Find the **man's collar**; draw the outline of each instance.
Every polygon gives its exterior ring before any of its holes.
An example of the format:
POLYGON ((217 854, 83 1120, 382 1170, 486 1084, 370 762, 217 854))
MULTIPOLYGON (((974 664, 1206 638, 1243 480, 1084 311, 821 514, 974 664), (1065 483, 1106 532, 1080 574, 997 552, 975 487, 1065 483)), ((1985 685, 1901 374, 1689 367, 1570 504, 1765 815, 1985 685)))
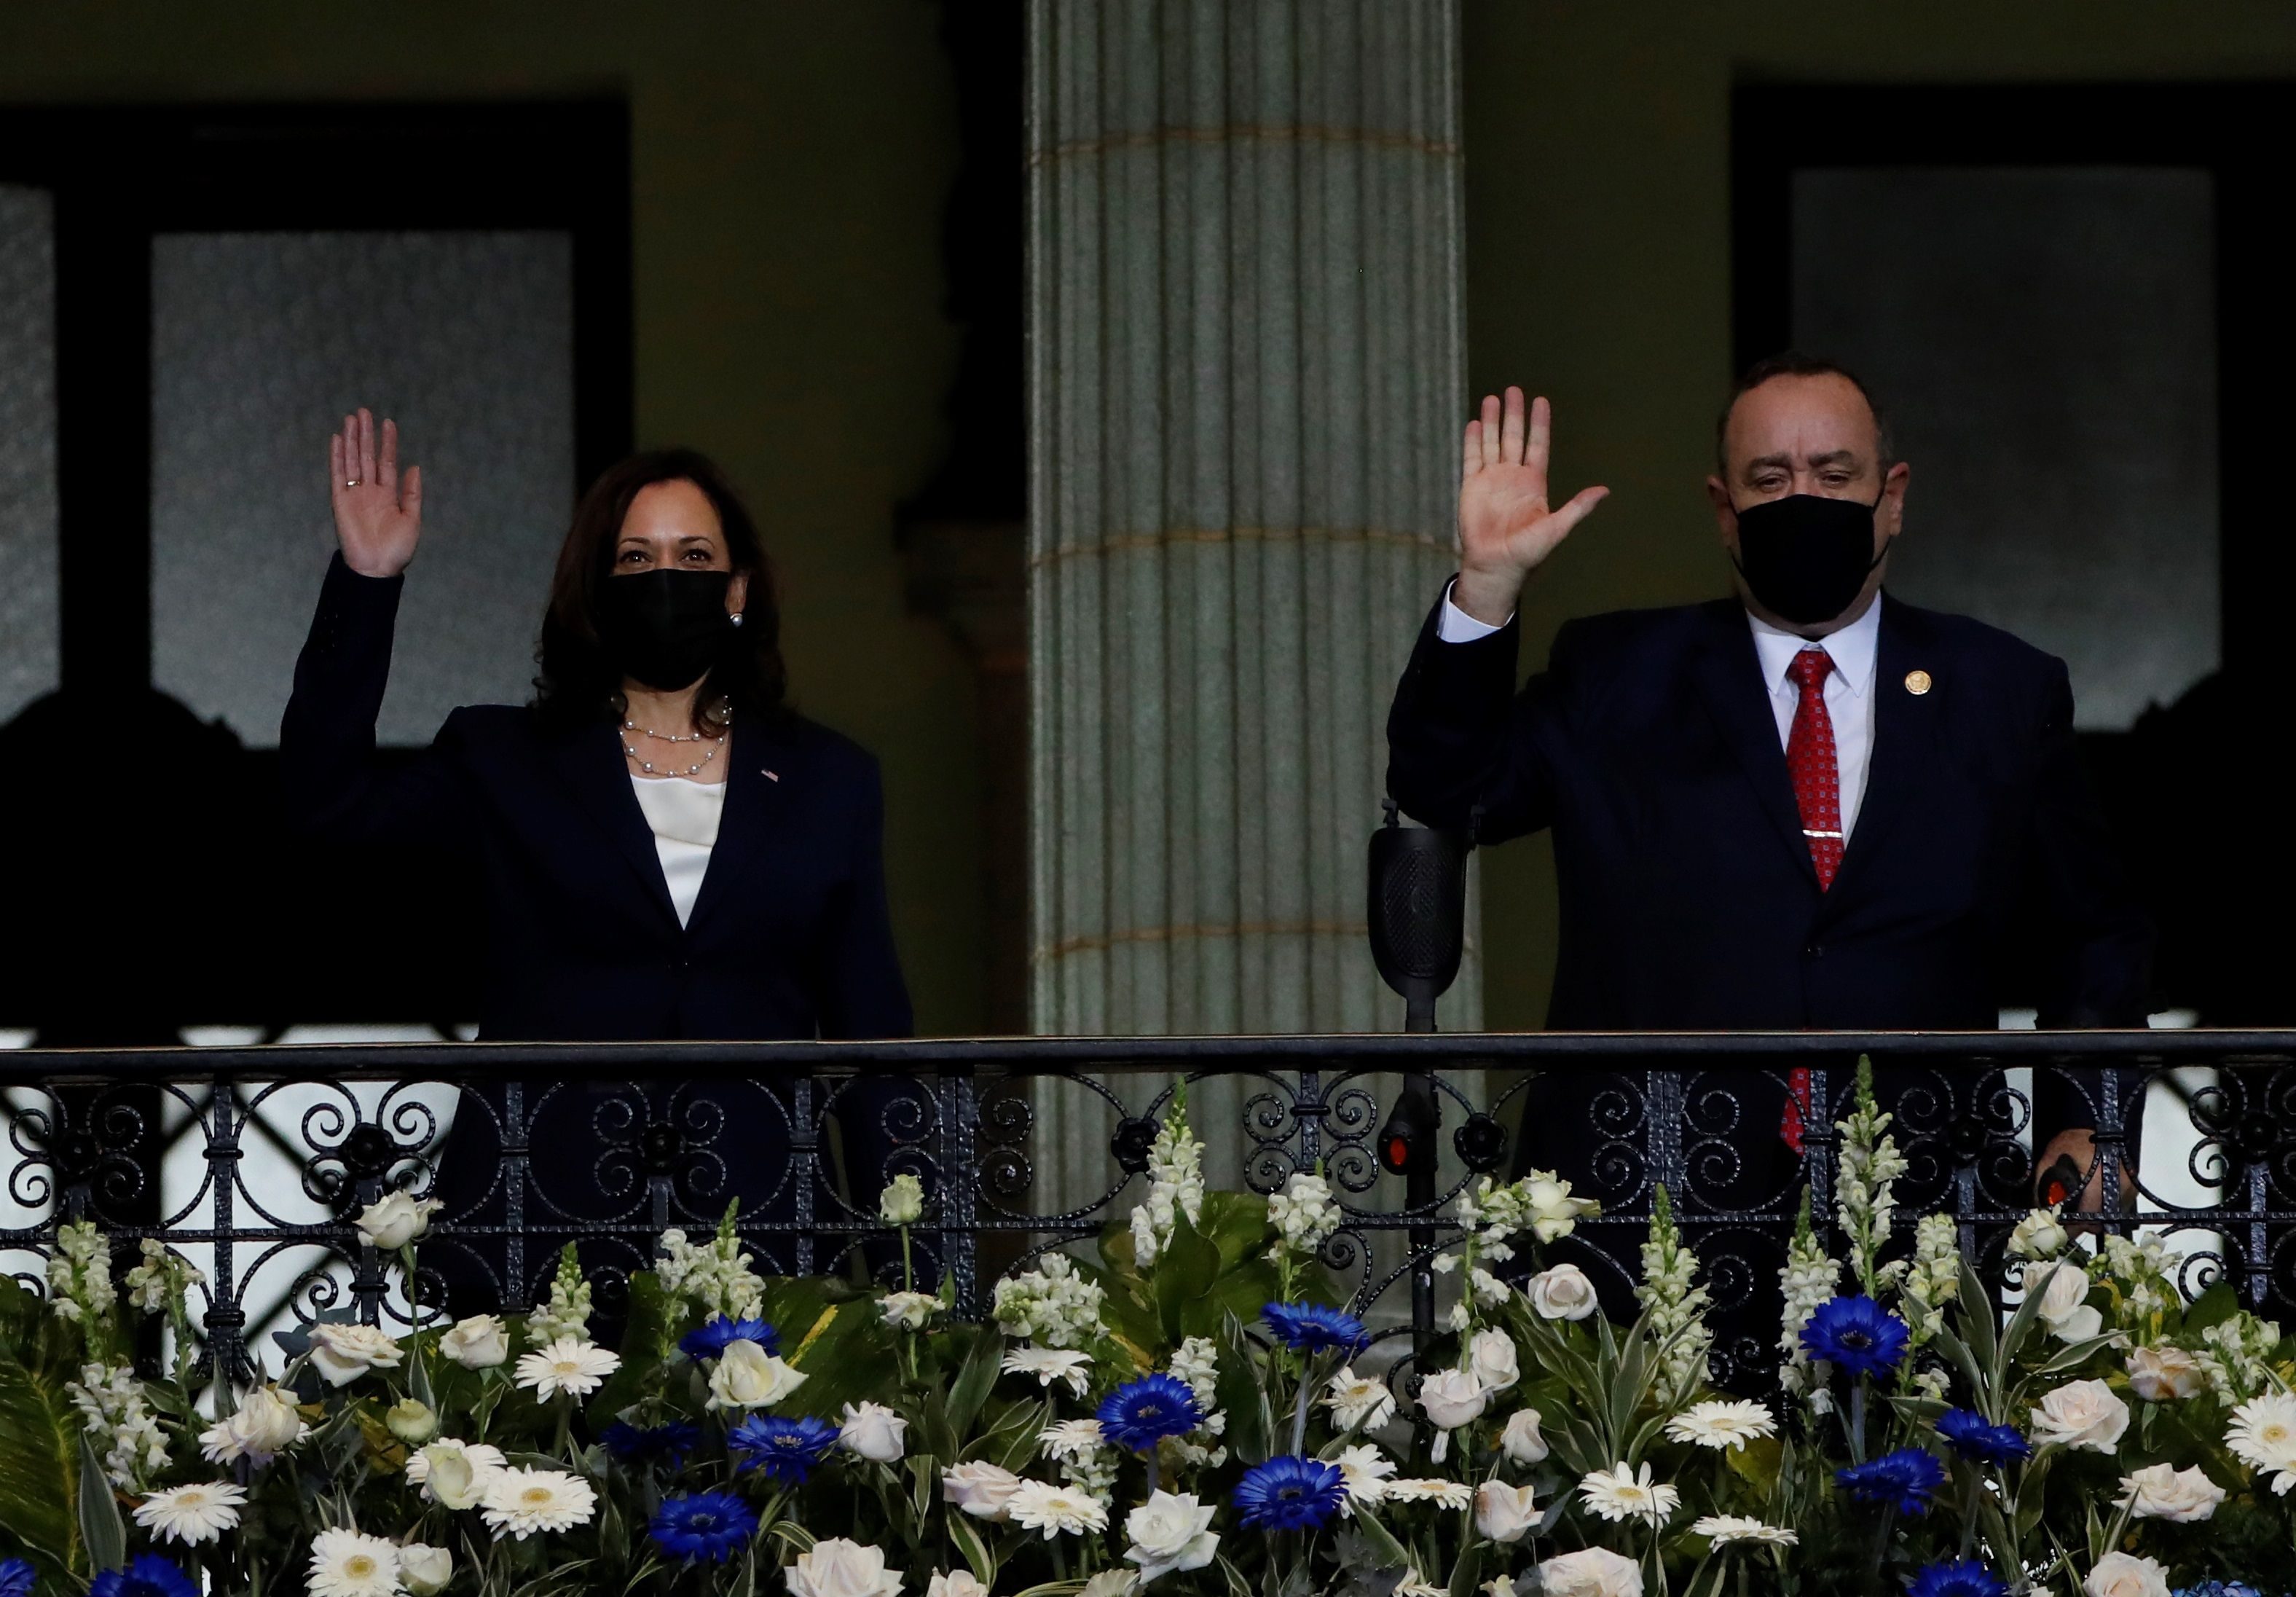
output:
MULTIPOLYGON (((1876 671, 1881 616, 1884 600, 1878 592, 1864 614, 1855 622, 1816 642, 1832 657, 1835 671, 1853 695, 1862 696, 1871 688, 1876 671)), ((1784 680, 1794 655, 1812 645, 1810 641, 1775 627, 1748 612, 1745 616, 1752 632, 1766 692, 1775 693, 1784 680)))

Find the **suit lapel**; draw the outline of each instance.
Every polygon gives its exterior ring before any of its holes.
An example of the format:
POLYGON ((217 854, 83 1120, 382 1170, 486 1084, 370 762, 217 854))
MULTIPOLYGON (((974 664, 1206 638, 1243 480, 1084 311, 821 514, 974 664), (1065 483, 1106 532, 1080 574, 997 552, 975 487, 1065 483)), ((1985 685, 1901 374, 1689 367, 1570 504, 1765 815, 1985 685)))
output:
POLYGON ((733 894, 761 848, 783 829, 779 819, 803 773, 795 770, 789 748, 765 725, 753 720, 733 730, 726 748, 730 762, 727 791, 718 836, 687 927, 697 932, 718 907, 733 894))
POLYGON ((1918 696, 1905 686, 1907 676, 1916 670, 1933 672, 1939 663, 1930 655, 1915 617, 1884 594, 1877 650, 1874 734, 1866 786, 1829 902, 1840 902, 1845 884, 1852 887, 1874 868, 1867 861, 1885 845, 1890 834, 1906 813, 1916 809, 1936 768, 1937 720, 1940 699, 1950 685, 1939 683, 1918 696))
POLYGON ((1742 608, 1734 601, 1706 607, 1710 625, 1694 669, 1698 687, 1724 738, 1738 760, 1761 808, 1813 888, 1817 883, 1773 712, 1766 693, 1750 627, 1742 608))
POLYGON ((564 736, 551 744, 548 758, 554 771, 638 877, 644 894, 675 926, 676 912, 660 865, 652 834, 636 799, 615 730, 603 723, 564 736))

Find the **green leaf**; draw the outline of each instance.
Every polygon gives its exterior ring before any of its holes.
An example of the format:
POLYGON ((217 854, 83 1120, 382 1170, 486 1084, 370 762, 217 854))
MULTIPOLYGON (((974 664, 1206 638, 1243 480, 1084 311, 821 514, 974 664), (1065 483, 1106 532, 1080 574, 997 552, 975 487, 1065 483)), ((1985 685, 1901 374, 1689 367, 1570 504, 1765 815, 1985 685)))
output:
MULTIPOLYGON (((1966 1349, 1984 1370, 1995 1369, 1998 1354, 1997 1330, 1998 1311, 1992 1295, 1988 1291, 1970 1261, 1965 1257, 1960 1259, 1956 1302, 1959 1309, 1956 1318, 1965 1328, 1966 1349)), ((1980 1400, 1988 1397, 1982 1380, 1975 1381, 1980 1400)))
POLYGON ((111 1486, 85 1431, 79 1440, 79 1519, 81 1534, 93 1570, 99 1572, 124 1568, 127 1562, 126 1531, 111 1486))
POLYGON ((2210 1327, 2231 1319, 2241 1308, 2232 1282, 2219 1280, 2185 1307, 2182 1321, 2182 1330, 2193 1338, 2210 1327))
POLYGON ((1382 1568, 1402 1568, 1412 1564, 1411 1556, 1401 1543, 1367 1507, 1358 1502, 1354 1508, 1353 1519, 1355 1526, 1378 1559, 1382 1568))
POLYGON ((1218 1404, 1230 1416, 1227 1440, 1237 1459, 1248 1466, 1263 1462, 1275 1453, 1277 1432, 1266 1383, 1258 1372, 1262 1356, 1237 1317, 1230 1315, 1221 1326, 1216 1393, 1218 1404))
POLYGON ((602 1415, 619 1414, 660 1385, 658 1362, 672 1306, 652 1268, 632 1272, 628 1280, 628 1310, 620 1347, 621 1364, 586 1406, 592 1413, 602 1415))
POLYGON ((1176 1213, 1174 1229, 1153 1268, 1153 1281, 1160 1327, 1167 1345, 1176 1345, 1185 1334, 1184 1326, 1189 1305, 1210 1296, 1220 1274, 1219 1251, 1195 1230, 1184 1213, 1176 1213))
POLYGON ((999 1373, 1004 1348, 1004 1338, 993 1324, 949 1334, 970 1334, 973 1341, 955 1379, 949 1384, 947 1403, 949 1424, 960 1437, 972 1428, 999 1373))
POLYGON ((1000 1564, 987 1541, 961 1511, 947 1515, 947 1527, 960 1553, 984 1587, 993 1588, 1000 1564))
POLYGON ((78 1362, 72 1330, 12 1278, 0 1273, 0 1548, 14 1547, 53 1566, 86 1572, 75 1527, 82 1420, 63 1388, 78 1374, 78 1362))

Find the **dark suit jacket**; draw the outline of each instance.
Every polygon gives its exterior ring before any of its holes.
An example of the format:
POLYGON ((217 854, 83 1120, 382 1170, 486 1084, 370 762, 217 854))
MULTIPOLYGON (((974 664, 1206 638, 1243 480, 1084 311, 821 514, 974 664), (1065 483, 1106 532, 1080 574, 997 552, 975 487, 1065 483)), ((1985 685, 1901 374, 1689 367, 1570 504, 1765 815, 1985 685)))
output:
POLYGON ((281 730, 282 778, 291 825, 336 844, 430 844, 465 855, 488 934, 480 1034, 489 1040, 885 1038, 909 1034, 913 1022, 889 923, 882 863, 882 792, 875 761, 851 741, 795 715, 736 724, 725 751, 730 767, 722 827, 688 926, 681 927, 611 723, 553 731, 527 709, 486 705, 455 710, 423 759, 385 776, 374 762, 374 720, 383 696, 402 580, 361 578, 337 558, 330 567, 281 730))
MULTIPOLYGON (((736 721, 723 754, 730 768, 721 828, 687 926, 681 927, 611 723, 555 730, 522 707, 458 708, 421 759, 387 772, 374 759, 374 721, 384 691, 401 580, 361 578, 337 558, 330 567, 281 730, 282 785, 291 826, 332 844, 437 846, 463 857, 487 932, 480 1032, 488 1041, 865 1038, 909 1035, 912 1014, 890 928, 882 863, 882 791, 874 759, 848 739, 794 715, 736 721)), ((660 1166, 658 1137, 674 1129, 675 1223, 707 1227, 734 1198, 752 1219, 792 1215, 788 1107, 774 1082, 527 1083, 523 1122, 532 1181, 519 1225, 535 1232, 527 1281, 504 1280, 503 1247, 486 1231, 509 1224, 499 1173, 507 1101, 502 1083, 469 1081, 438 1172, 447 1217, 480 1231, 425 1248, 459 1313, 528 1301, 555 1255, 555 1229, 644 1214, 643 1171, 660 1166)), ((892 1099, 917 1090, 882 1081, 851 1085, 828 1110, 842 1128, 849 1190, 866 1207, 891 1160, 892 1099)), ((793 1261, 759 1242, 760 1268, 787 1272, 793 1261)), ((816 1193, 816 1211, 833 1214, 832 1192, 816 1193)))
POLYGON ((1427 824, 1461 827, 1477 808, 1484 843, 1552 827, 1561 898, 1561 944, 1549 1024, 1557 1029, 1988 1029, 1997 1025, 2013 931, 2041 939, 2043 1025, 2143 1025, 2152 931, 2126 893, 2073 743, 2071 696, 2063 663, 1985 624, 1906 605, 1882 597, 1874 742, 1867 787, 1833 888, 1819 890, 1744 612, 1736 601, 1573 621, 1558 634, 1548 671, 1515 692, 1516 624, 1474 643, 1444 644, 1431 613, 1398 688, 1389 723, 1391 792, 1406 811, 1427 824), (1915 670, 1930 675, 1926 694, 1905 686, 1915 670))

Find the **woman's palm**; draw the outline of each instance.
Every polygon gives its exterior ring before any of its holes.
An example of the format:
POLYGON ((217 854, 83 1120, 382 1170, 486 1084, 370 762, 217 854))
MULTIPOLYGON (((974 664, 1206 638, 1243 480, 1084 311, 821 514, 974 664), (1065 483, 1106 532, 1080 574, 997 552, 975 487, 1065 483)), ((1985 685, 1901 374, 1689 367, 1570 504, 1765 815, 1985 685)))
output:
POLYGON ((346 564, 364 576, 393 577, 404 571, 414 556, 420 538, 422 489, 420 466, 408 466, 402 478, 398 463, 398 437, 394 420, 384 419, 378 437, 372 413, 362 407, 331 440, 332 498, 338 539, 346 564))

